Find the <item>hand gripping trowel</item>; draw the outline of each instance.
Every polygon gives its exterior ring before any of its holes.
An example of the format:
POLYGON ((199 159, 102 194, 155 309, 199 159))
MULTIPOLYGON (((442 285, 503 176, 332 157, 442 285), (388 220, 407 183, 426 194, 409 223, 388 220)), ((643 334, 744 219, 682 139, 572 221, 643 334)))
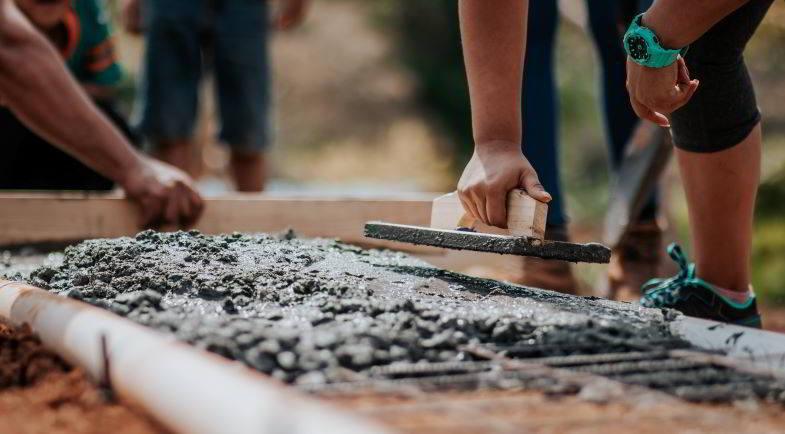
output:
POLYGON ((524 190, 517 189, 510 192, 507 199, 507 229, 488 226, 466 214, 456 192, 439 197, 433 201, 430 227, 423 227, 381 222, 368 222, 365 226, 365 237, 459 250, 470 250, 475 251, 563 260, 572 262, 609 263, 611 251, 603 245, 594 243, 584 244, 544 240, 544 236, 547 213, 547 204, 538 201, 529 196, 524 190))

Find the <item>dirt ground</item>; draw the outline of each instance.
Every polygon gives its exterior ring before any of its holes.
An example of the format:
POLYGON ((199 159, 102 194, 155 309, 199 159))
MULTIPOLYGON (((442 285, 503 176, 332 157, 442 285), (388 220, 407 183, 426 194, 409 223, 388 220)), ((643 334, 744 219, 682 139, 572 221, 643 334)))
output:
POLYGON ((363 395, 348 397, 330 397, 331 402, 406 433, 451 434, 487 433, 491 434, 510 433, 595 433, 612 434, 633 432, 642 434, 653 433, 781 433, 785 424, 785 416, 779 406, 746 402, 734 405, 696 405, 661 396, 654 398, 642 396, 599 404, 573 396, 552 397, 538 392, 490 391, 483 393, 449 393, 416 395, 405 397, 363 395))
POLYGON ((119 403, 109 402, 101 391, 91 383, 83 372, 70 366, 56 355, 44 348, 38 339, 27 330, 15 329, 0 324, 0 433, 27 434, 39 433, 54 434, 62 433, 75 434, 100 434, 109 433, 132 434, 165 433, 165 429, 136 409, 119 403))

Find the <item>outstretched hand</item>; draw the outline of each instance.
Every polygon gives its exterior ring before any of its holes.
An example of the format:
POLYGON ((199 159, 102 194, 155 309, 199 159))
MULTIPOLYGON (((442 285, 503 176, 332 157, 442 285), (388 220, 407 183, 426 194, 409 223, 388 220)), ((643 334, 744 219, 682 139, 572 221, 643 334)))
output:
POLYGON ((627 87, 632 108, 639 117, 664 127, 670 127, 669 115, 689 102, 699 85, 699 80, 690 80, 690 75, 683 57, 679 57, 672 65, 661 68, 652 68, 639 65, 628 58, 627 63, 627 87))
POLYGON ((149 157, 142 156, 138 167, 130 168, 120 183, 127 196, 139 204, 141 208, 143 217, 142 226, 150 228, 155 228, 165 224, 170 224, 182 227, 187 227, 193 224, 200 216, 205 205, 195 187, 192 179, 179 169, 149 157))
POLYGON ((466 212, 475 218, 488 225, 505 228, 507 223, 507 196, 510 191, 516 188, 524 188, 534 199, 544 202, 549 202, 551 197, 542 186, 534 169, 523 155, 519 143, 497 141, 478 145, 471 159, 464 170, 458 185, 458 195, 466 212))

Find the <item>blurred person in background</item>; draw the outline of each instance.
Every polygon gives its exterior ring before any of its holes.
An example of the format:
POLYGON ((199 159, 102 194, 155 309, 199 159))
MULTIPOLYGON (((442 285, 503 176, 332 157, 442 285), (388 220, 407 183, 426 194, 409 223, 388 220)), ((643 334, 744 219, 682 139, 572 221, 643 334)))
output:
MULTIPOLYGON (((541 182, 552 197, 549 207, 546 238, 565 242, 570 239, 565 204, 565 196, 562 191, 559 158, 558 94, 556 80, 554 52, 559 17, 558 2, 553 0, 530 0, 522 102, 524 125, 537 126, 523 129, 523 152, 538 174, 541 182)), ((611 169, 617 171, 626 152, 626 147, 639 123, 638 119, 631 107, 625 86, 626 56, 621 38, 630 20, 650 5, 652 0, 613 0, 609 1, 586 1, 590 34, 598 53, 600 62, 603 117, 611 169)), ((656 221, 658 208, 657 199, 655 194, 646 204, 638 221, 632 229, 623 246, 615 252, 609 272, 608 292, 611 297, 639 298, 641 285, 657 275, 661 256, 662 232, 656 221)), ((524 258, 521 284, 569 293, 578 293, 579 286, 569 262, 524 258)))
MULTIPOLYGON (((194 131, 198 113, 200 84, 208 71, 213 72, 221 124, 220 141, 230 147, 230 170, 236 189, 245 192, 263 191, 266 179, 265 151, 271 140, 270 113, 270 62, 268 49, 269 27, 269 2, 265 0, 124 0, 124 23, 131 33, 144 32, 146 45, 144 69, 141 81, 139 130, 150 143, 153 155, 186 171, 193 168, 194 131)), ((279 6, 274 22, 278 29, 285 30, 295 27, 305 16, 308 0, 278 0, 279 6)))
MULTIPOLYGON (((36 28, 43 33, 57 50, 71 73, 106 116, 133 142, 135 141, 126 121, 114 107, 114 92, 123 77, 123 71, 116 59, 108 14, 99 0, 15 0, 19 8, 36 28)), ((23 190, 91 190, 106 191, 114 188, 114 182, 90 168, 27 128, 10 110, 2 109, 0 113, 0 129, 3 133, 3 151, 5 168, 0 175, 0 188, 23 190), (29 167, 37 167, 34 172, 29 167)))
MULTIPOLYGON (((12 0, 0 0, 0 103, 7 107, 32 130, 121 186, 128 197, 140 205, 144 226, 151 226, 164 223, 188 225, 200 216, 204 204, 190 178, 180 170, 142 155, 133 149, 127 140, 95 106, 68 72, 61 57, 54 47, 29 21, 12 0)), ((40 170, 35 164, 23 169, 34 173, 40 170)), ((53 0, 46 0, 42 3, 53 3, 53 0)))

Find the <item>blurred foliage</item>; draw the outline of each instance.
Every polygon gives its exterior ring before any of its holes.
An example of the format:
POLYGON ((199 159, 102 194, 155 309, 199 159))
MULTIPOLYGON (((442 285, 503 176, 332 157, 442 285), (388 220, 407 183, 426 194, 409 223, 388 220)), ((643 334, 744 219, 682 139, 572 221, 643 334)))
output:
POLYGON ((753 280, 756 290, 764 300, 779 304, 785 304, 785 221, 783 217, 785 213, 785 163, 780 169, 766 179, 759 188, 756 211, 756 218, 752 264, 753 280))
POLYGON ((761 185, 759 189, 757 201, 756 217, 761 220, 781 220, 785 214, 785 163, 778 171, 768 177, 761 185))
POLYGON ((375 11, 377 20, 394 38, 400 61, 410 69, 419 85, 418 96, 422 105, 428 109, 456 144, 457 164, 461 165, 470 157, 473 143, 468 92, 463 65, 457 7, 458 2, 454 0, 384 0, 376 3, 375 11))

